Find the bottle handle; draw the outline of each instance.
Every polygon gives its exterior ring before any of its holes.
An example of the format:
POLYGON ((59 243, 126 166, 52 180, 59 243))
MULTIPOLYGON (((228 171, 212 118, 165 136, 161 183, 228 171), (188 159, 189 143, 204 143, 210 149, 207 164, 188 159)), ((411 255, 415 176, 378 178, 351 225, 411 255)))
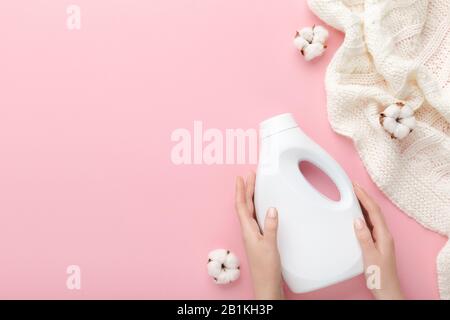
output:
POLYGON ((340 194, 340 200, 336 202, 343 204, 353 204, 355 198, 353 190, 353 186, 351 181, 343 169, 338 163, 338 162, 322 149, 319 146, 308 152, 307 152, 301 157, 300 161, 307 161, 311 163, 324 172, 332 181, 336 186, 340 194))

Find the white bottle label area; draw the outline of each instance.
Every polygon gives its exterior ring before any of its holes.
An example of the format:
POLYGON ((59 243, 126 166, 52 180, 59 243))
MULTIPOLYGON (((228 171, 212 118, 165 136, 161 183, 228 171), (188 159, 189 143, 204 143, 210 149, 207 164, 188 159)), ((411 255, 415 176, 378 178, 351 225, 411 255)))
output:
POLYGON ((353 229, 353 219, 362 216, 351 182, 343 170, 334 159, 302 132, 298 126, 292 126, 295 121, 289 113, 269 119, 261 124, 260 156, 256 182, 255 203, 258 220, 262 228, 266 212, 271 207, 277 208, 279 213, 278 243, 281 259, 284 278, 291 290, 297 293, 309 292, 350 278, 362 273, 363 269, 361 251, 353 229), (310 184, 299 169, 299 164, 305 160, 323 171, 335 184, 340 194, 340 198, 337 202, 325 196, 310 184))

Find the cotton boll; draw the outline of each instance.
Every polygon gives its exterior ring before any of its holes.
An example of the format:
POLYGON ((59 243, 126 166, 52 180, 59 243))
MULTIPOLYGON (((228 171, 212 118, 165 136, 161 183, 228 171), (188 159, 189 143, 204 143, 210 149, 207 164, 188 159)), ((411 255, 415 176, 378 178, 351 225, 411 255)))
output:
POLYGON ((313 31, 314 31, 313 41, 311 42, 316 43, 318 43, 325 44, 327 40, 329 35, 328 30, 321 26, 316 26, 313 31))
POLYGON ((395 129, 393 134, 396 138, 400 140, 406 138, 404 137, 408 136, 411 130, 406 126, 400 123, 399 122, 395 129))
POLYGON ((323 45, 319 43, 314 43, 309 45, 303 49, 304 56, 306 61, 310 61, 315 58, 322 55, 324 53, 325 49, 323 45))
POLYGON ((216 283, 221 285, 230 283, 229 277, 226 271, 225 271, 221 273, 216 277, 215 276, 215 281, 216 283))
POLYGON ((240 275, 240 270, 236 269, 230 269, 223 271, 215 280, 217 284, 227 284, 232 282, 238 279, 240 275))
POLYGON ((416 121, 415 117, 410 117, 408 118, 407 118, 399 120, 400 123, 406 126, 411 130, 413 130, 414 129, 416 125, 416 121))
POLYGON ((411 131, 415 128, 416 124, 416 120, 414 116, 414 111, 411 107, 407 106, 402 102, 398 102, 390 105, 380 114, 380 122, 385 130, 390 133, 392 138, 395 138, 399 140, 403 139, 408 136, 411 131))
POLYGON ((240 275, 240 269, 229 269, 227 273, 228 273, 228 276, 231 282, 232 282, 238 279, 240 275))
POLYGON ((400 108, 398 105, 394 104, 391 105, 383 111, 383 114, 387 117, 395 119, 399 117, 400 113, 400 108))
POLYGON ((302 29, 299 31, 299 36, 306 40, 306 41, 310 43, 313 41, 314 35, 314 29, 311 27, 307 27, 302 29))
POLYGON ((383 126, 386 131, 392 134, 394 134, 396 128, 398 124, 396 120, 392 118, 389 117, 385 117, 383 120, 383 126))
POLYGON ((209 253, 208 257, 210 260, 219 261, 225 261, 226 258, 229 252, 228 250, 224 249, 216 249, 209 253))
POLYGON ((399 117, 404 119, 407 118, 412 117, 414 114, 414 110, 409 106, 404 105, 400 110, 400 112, 399 117))
POLYGON ((226 284, 234 281, 239 278, 240 274, 239 260, 236 255, 228 250, 224 249, 217 249, 209 253, 208 258, 207 270, 209 275, 214 278, 214 281, 218 284, 226 284))
POLYGON ((220 262, 212 260, 213 261, 208 262, 207 266, 208 272, 208 274, 212 277, 218 277, 222 270, 222 265, 220 262))
POLYGON ((299 50, 303 50, 308 44, 309 46, 309 42, 303 38, 299 36, 298 36, 294 39, 294 43, 295 47, 299 50))
POLYGON ((306 61, 309 61, 323 54, 326 48, 326 44, 325 43, 328 37, 328 31, 324 27, 320 26, 316 26, 314 27, 308 27, 304 28, 297 32, 294 42, 295 47, 300 50, 306 61))
POLYGON ((224 263, 227 268, 231 269, 235 269, 239 268, 240 262, 239 264, 239 260, 235 254, 230 252, 226 258, 225 263, 224 263))

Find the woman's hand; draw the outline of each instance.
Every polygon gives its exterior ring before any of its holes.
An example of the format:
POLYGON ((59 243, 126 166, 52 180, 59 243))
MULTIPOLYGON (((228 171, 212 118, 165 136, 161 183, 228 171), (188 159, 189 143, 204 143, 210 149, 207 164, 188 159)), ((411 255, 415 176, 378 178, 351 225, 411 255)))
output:
POLYGON ((404 299, 401 289, 397 273, 394 243, 393 239, 384 220, 383 216, 379 207, 367 194, 360 186, 354 185, 355 192, 362 206, 365 219, 356 219, 354 224, 355 232, 360 244, 363 253, 364 265, 366 278, 374 276, 367 272, 371 266, 375 266, 379 270, 380 282, 380 287, 371 290, 376 299, 382 300, 395 299, 404 299))
POLYGON ((277 235, 278 217, 276 209, 272 208, 267 212, 264 224, 264 234, 262 234, 255 218, 255 212, 253 200, 255 181, 255 174, 251 173, 245 183, 242 177, 237 177, 236 184, 236 198, 235 203, 237 212, 239 217, 252 278, 255 297, 257 299, 283 299, 281 267, 280 259, 277 244, 277 235))

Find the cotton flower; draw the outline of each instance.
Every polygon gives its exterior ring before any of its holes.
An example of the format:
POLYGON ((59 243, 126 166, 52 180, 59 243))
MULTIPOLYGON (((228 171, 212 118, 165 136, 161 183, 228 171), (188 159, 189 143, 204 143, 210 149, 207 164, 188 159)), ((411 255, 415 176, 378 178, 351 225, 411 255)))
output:
POLYGON ((380 115, 380 123, 387 132, 390 133, 391 137, 400 140, 405 138, 412 132, 416 125, 416 120, 414 114, 414 110, 410 107, 401 102, 397 102, 397 103, 389 105, 380 115))
POLYGON ((294 44, 300 51, 305 58, 306 61, 309 61, 317 57, 322 55, 327 47, 326 44, 329 35, 328 30, 321 26, 315 26, 311 27, 308 27, 298 30, 294 40, 294 44))
POLYGON ((210 252, 208 256, 208 262, 207 267, 208 273, 214 280, 216 284, 227 284, 239 279, 240 273, 239 260, 236 255, 228 250, 224 249, 217 249, 210 252))

